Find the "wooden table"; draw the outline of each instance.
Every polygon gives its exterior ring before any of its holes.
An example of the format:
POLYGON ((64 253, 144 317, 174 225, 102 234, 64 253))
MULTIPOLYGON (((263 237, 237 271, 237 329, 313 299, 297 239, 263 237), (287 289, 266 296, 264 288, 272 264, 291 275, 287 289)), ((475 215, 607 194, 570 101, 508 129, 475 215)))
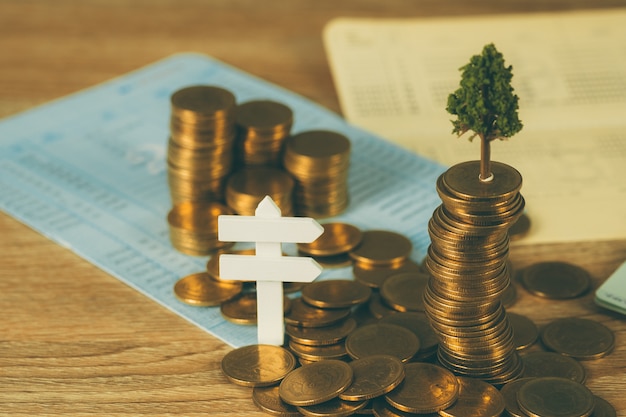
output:
MULTIPOLYGON (((261 415, 250 399, 251 390, 230 384, 220 372, 220 360, 231 348, 65 249, 0 212, 0 415, 261 415)), ((9 115, 111 78, 177 52, 195 51, 207 54, 294 91, 338 112, 339 108, 321 40, 322 27, 332 18, 340 16, 401 17, 557 10, 626 5, 624 0, 495 0, 401 1, 239 0, 201 1, 147 0, 135 1, 111 0, 0 0, 0 116, 9 115)), ((599 320, 616 332, 617 347, 609 357, 584 363, 588 373, 587 387, 616 406, 619 415, 626 415, 626 324, 624 317, 596 307, 591 293, 580 299, 558 302, 539 299, 519 289, 520 299, 510 310, 527 315, 540 326, 557 317, 576 316, 599 320)), ((511 259, 517 269, 542 260, 570 261, 590 271, 596 287, 626 259, 626 240, 535 246, 513 245, 511 259)))

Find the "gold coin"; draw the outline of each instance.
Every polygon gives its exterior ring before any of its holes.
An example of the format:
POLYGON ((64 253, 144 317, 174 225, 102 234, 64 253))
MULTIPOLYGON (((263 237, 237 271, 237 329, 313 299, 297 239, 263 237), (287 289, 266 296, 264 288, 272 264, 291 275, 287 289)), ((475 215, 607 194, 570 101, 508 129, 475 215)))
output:
POLYGON ((370 266, 392 265, 396 265, 406 260, 409 256, 412 250, 412 244, 410 240, 404 236, 396 232, 381 230, 370 230, 362 233, 362 238, 361 243, 350 252, 350 255, 356 262, 370 266))
POLYGON ((607 401, 600 397, 594 396, 595 403, 594 410, 592 416, 595 417, 617 417, 616 411, 614 407, 607 401))
POLYGON ((269 100, 255 100, 243 103, 237 106, 236 111, 236 123, 242 128, 262 133, 271 132, 278 130, 287 131, 293 122, 293 112, 289 107, 281 103, 269 100))
POLYGON ((557 416, 587 417, 593 412, 594 406, 594 395, 583 385, 565 378, 549 377, 537 378, 527 382, 519 390, 517 396, 518 403, 521 410, 528 415, 532 417, 557 416))
POLYGON ((219 87, 204 85, 197 85, 183 88, 175 92, 171 97, 171 103, 176 111, 186 111, 214 116, 216 112, 219 112, 224 110, 233 108, 235 104, 235 96, 230 92, 219 87))
POLYGON ((375 291, 370 298, 369 302, 367 304, 369 312, 373 318, 378 319, 397 313, 397 311, 388 306, 383 302, 382 298, 379 293, 380 292, 375 291))
POLYGON ((184 303, 196 306, 217 306, 226 301, 235 297, 241 293, 243 283, 239 282, 226 283, 217 281, 213 279, 205 272, 201 272, 188 275, 178 280, 174 287, 174 292, 177 298, 184 303))
POLYGON ((367 302, 371 295, 371 289, 368 287, 356 281, 343 279, 331 279, 327 280, 314 282, 303 287, 302 292, 302 300, 310 305, 321 308, 345 308, 350 307, 367 302))
POLYGON ((257 387, 253 388, 252 397, 253 402, 263 411, 274 416, 285 417, 300 417, 301 415, 295 406, 286 403, 280 399, 279 392, 279 388, 278 384, 273 386, 265 387, 257 387))
POLYGON ((507 312, 507 317, 513 330, 514 340, 514 345, 518 351, 525 349, 533 345, 537 339, 539 334, 537 327, 532 320, 525 316, 514 313, 507 312))
POLYGON ((228 352, 223 358, 221 364, 221 368, 225 376, 232 382, 238 385, 250 387, 268 386, 277 384, 296 367, 296 360, 292 353, 286 349, 279 346, 267 345, 259 344, 261 345, 249 345, 228 352))
POLYGON ((389 276, 383 283, 380 289, 380 293, 386 304, 399 311, 424 311, 423 297, 425 288, 430 276, 427 274, 419 272, 409 272, 389 276))
POLYGON ((301 344, 313 346, 329 345, 341 342, 358 326, 356 322, 353 318, 349 318, 341 322, 327 326, 321 327, 305 327, 289 325, 285 325, 285 331, 289 338, 295 342, 301 344))
POLYGON ((443 417, 499 417, 505 409, 505 401, 503 395, 492 385, 481 380, 464 377, 457 377, 459 384, 459 389, 458 398, 454 404, 447 408, 439 411, 439 414, 443 417))
POLYGON ((330 359, 305 365, 290 372, 280 383, 279 393, 282 400, 289 404, 297 406, 309 406, 322 403, 336 397, 348 387, 352 383, 353 375, 352 368, 346 363, 339 360, 330 359))
MULTIPOLYGON (((255 292, 251 292, 242 294, 220 304, 220 311, 223 317, 229 321, 237 324, 246 325, 252 325, 257 323, 257 296, 255 292)), ((283 311, 288 312, 291 306, 291 300, 287 297, 283 297, 283 311)))
POLYGON ((579 383, 584 383, 586 377, 586 373, 584 367, 579 362, 572 358, 553 352, 534 351, 526 353, 521 356, 524 367, 523 377, 557 377, 569 379, 579 383))
POLYGON ((423 272, 422 267, 418 264, 408 258, 407 260, 399 264, 391 266, 384 265, 382 266, 374 266, 356 263, 353 268, 353 272, 355 280, 373 288, 380 288, 385 279, 392 275, 405 272, 423 272))
POLYGON ((383 395, 391 391, 401 383, 404 378, 404 366, 402 362, 394 356, 388 355, 374 355, 355 360, 349 363, 353 371, 353 382, 344 392, 339 395, 339 398, 350 401, 359 401, 369 399, 383 395))
POLYGON ((362 236, 362 232, 356 227, 350 224, 337 222, 321 224, 324 230, 321 236, 311 243, 298 243, 297 246, 299 251, 309 255, 323 257, 337 255, 347 253, 360 243, 362 236))
POLYGON ((401 326, 384 323, 375 323, 359 327, 346 338, 345 346, 348 353, 353 359, 357 359, 373 355, 382 354, 389 354, 405 362, 409 361, 418 351, 420 346, 420 342, 416 335, 411 331, 401 326))
POLYGON ((367 401, 345 401, 337 397, 319 404, 308 406, 300 406, 296 408, 304 415, 311 417, 346 417, 354 414, 365 407, 367 405, 367 401))
POLYGON ((530 229, 531 224, 530 219, 527 214, 522 214, 518 219, 509 229, 508 233, 511 240, 517 240, 521 239, 527 235, 530 229))
POLYGON ((575 298, 585 293, 590 288, 590 276, 585 270, 575 265, 563 262, 552 261, 554 262, 543 262, 537 263, 526 268, 521 272, 520 280, 526 289, 533 294, 546 298, 553 299, 566 299, 575 298))
POLYGON ((436 353, 438 342, 437 334, 433 330, 426 316, 423 312, 398 312, 400 313, 390 314, 380 319, 380 323, 387 323, 399 325, 410 330, 417 336, 420 343, 420 348, 414 359, 424 359, 429 357, 436 353))
POLYGON ((579 360, 587 360, 600 358, 609 354, 613 349, 615 345, 615 340, 613 332, 601 323, 592 320, 580 318, 564 318, 553 321, 545 326, 541 332, 541 341, 548 349, 579 360))
POLYGON ((294 340, 289 340, 288 347, 299 359, 312 362, 331 359, 336 359, 343 360, 349 357, 345 348, 345 344, 341 342, 328 345, 307 345, 295 342, 294 340))
POLYGON ((291 310, 285 315, 285 323, 290 325, 306 327, 321 327, 331 325, 347 318, 350 314, 350 309, 323 309, 312 306, 302 301, 301 297, 292 300, 291 310))
POLYGON ((439 366, 427 363, 414 362, 405 364, 405 378, 403 383, 385 396, 386 400, 393 406, 402 411, 421 414, 428 413, 439 412, 451 406, 457 399, 459 395, 459 383, 456 377, 449 371, 439 366))
MULTIPOLYGON (((320 264, 323 268, 327 269, 348 267, 353 265, 353 261, 347 253, 343 253, 345 254, 341 254, 330 256, 311 256, 314 260, 320 264)), ((309 256, 309 255, 299 252, 299 256, 309 256)))
MULTIPOLYGON (((511 283, 509 285, 503 293, 501 297, 501 300, 503 307, 508 308, 515 304, 515 303, 517 299, 517 290, 515 286, 511 283)), ((511 272, 509 276, 512 276, 511 272)))
POLYGON ((506 384, 500 389, 500 392, 504 398, 505 404, 505 409, 508 416, 515 417, 528 417, 520 409, 517 400, 517 394, 522 385, 534 378, 523 378, 517 379, 506 384))
POLYGON ((422 413, 418 415, 414 413, 408 413, 397 409, 387 402, 384 397, 378 397, 372 400, 371 399, 373 414, 377 417, 440 417, 439 413, 422 413))
POLYGON ((491 167, 494 178, 492 181, 482 181, 479 179, 480 165, 480 161, 469 161, 454 165, 443 174, 443 181, 451 192, 455 195, 467 200, 505 200, 510 198, 520 190, 522 183, 522 177, 520 173, 512 167, 502 163, 492 161, 491 167))

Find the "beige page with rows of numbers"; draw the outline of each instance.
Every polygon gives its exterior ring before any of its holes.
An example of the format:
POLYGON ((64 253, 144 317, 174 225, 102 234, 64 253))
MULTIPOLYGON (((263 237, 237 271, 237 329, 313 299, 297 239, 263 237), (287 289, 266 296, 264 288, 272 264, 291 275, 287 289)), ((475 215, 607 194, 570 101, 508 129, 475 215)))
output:
POLYGON ((452 134, 451 116, 445 110, 448 95, 459 87, 460 69, 488 43, 493 43, 504 56, 506 65, 513 65, 513 85, 518 96, 523 130, 509 140, 492 142, 492 159, 509 164, 521 172, 524 182, 522 193, 527 202, 526 211, 532 223, 531 230, 522 242, 535 243, 621 239, 626 238, 626 8, 617 10, 453 18, 375 19, 343 18, 330 21, 324 32, 324 43, 343 112, 346 119, 410 150, 448 165, 480 158, 479 141, 470 141, 452 134))

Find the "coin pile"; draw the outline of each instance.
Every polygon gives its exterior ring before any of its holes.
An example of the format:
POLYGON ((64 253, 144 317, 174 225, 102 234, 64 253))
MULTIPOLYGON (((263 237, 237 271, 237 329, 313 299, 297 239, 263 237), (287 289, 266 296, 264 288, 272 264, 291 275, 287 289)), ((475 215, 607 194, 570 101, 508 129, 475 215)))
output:
POLYGON ((231 208, 238 214, 242 215, 253 216, 258 205, 262 201, 265 196, 270 196, 281 210, 281 216, 293 216, 293 198, 294 180, 284 171, 278 168, 266 167, 247 167, 236 171, 229 177, 226 185, 225 196, 227 205, 231 208))
POLYGON ((238 166, 260 165, 277 167, 281 166, 283 142, 289 136, 293 121, 293 113, 291 109, 283 104, 268 100, 255 100, 238 105, 236 109, 236 125, 237 129, 236 158, 238 166))
POLYGON ((296 215, 321 218, 334 216, 344 211, 348 205, 348 186, 347 181, 350 162, 350 153, 351 145, 349 139, 339 133, 322 130, 314 130, 300 133, 289 137, 285 142, 283 161, 284 168, 296 179, 294 203, 296 215))
POLYGON ((519 191, 523 182, 520 173, 509 166, 496 162, 492 164, 493 180, 486 182, 479 179, 479 160, 454 165, 437 179, 437 188, 442 204, 435 210, 428 226, 431 242, 425 263, 425 267, 431 276, 426 288, 424 299, 426 312, 440 340, 438 358, 441 363, 458 375, 474 377, 496 384, 503 384, 517 378, 522 371, 522 364, 516 352, 512 329, 501 303, 501 298, 510 283, 507 262, 509 244, 508 229, 522 214, 525 202, 519 191))
POLYGON ((168 176, 171 198, 174 203, 185 201, 221 201, 223 197, 223 188, 225 180, 233 167, 234 155, 233 149, 235 138, 235 98, 232 93, 219 87, 199 85, 184 88, 175 92, 171 97, 170 135, 167 154, 168 176))
POLYGON ((174 205, 168 214, 167 218, 169 226, 170 240, 173 246, 179 251, 189 255, 200 256, 209 255, 218 249, 232 246, 232 242, 225 242, 218 240, 218 224, 217 220, 218 216, 228 214, 234 214, 231 209, 217 202, 200 202, 184 201, 174 205))

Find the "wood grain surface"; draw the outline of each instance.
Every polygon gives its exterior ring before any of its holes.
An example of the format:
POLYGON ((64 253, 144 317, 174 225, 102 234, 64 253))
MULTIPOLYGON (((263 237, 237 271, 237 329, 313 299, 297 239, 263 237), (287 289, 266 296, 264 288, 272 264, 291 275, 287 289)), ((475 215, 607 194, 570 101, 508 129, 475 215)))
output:
MULTIPOLYGON (((69 251, 0 212, 0 416, 62 415, 66 416, 217 415, 266 415, 252 404, 250 389, 230 384, 220 372, 220 362, 229 347, 69 251)), ((416 17, 558 10, 626 6, 626 1, 610 0, 393 0, 389 1, 271 0, 136 0, 0 0, 0 116, 7 116, 131 71, 176 52, 193 51, 207 54, 305 96, 338 113, 339 107, 322 44, 321 31, 330 19, 341 16, 416 17)), ((596 394, 611 402, 622 416, 626 416, 626 318, 595 306, 592 291, 581 299, 555 302, 531 296, 518 286, 519 300, 510 310, 529 316, 540 326, 558 317, 576 316, 597 319, 616 332, 617 349, 606 358, 583 363, 588 373, 587 386, 596 394)), ((626 240, 535 246, 512 245, 511 258, 516 270, 542 260, 570 261, 587 269, 594 278, 594 289, 626 259, 626 240)))

